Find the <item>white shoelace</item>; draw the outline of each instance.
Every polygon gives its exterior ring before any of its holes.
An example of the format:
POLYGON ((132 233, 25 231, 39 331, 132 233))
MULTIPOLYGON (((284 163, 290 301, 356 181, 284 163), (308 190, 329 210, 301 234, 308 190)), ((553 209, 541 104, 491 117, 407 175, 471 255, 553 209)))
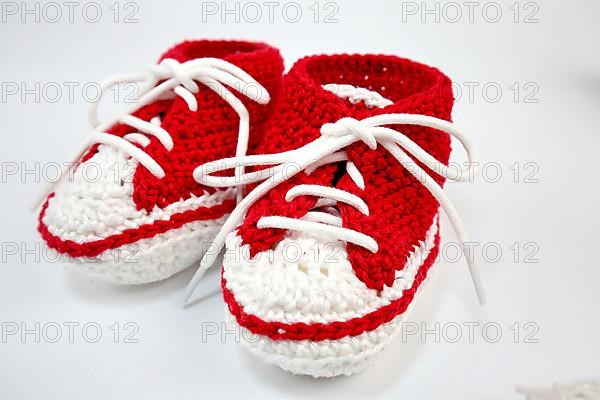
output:
MULTIPOLYGON (((228 217, 214 241, 217 251, 206 253, 184 294, 184 304, 188 301, 204 273, 213 265, 224 246, 227 235, 236 229, 251 206, 273 188, 302 171, 310 173, 320 166, 346 160, 347 156, 343 149, 356 142, 363 141, 372 149, 382 146, 430 192, 442 207, 449 218, 466 257, 473 284, 480 303, 485 303, 485 296, 476 265, 466 253, 467 235, 457 211, 438 183, 407 154, 412 156, 437 174, 453 181, 467 181, 476 168, 474 152, 465 136, 452 123, 430 116, 410 114, 383 114, 361 120, 343 118, 334 123, 325 123, 321 129, 321 137, 295 150, 267 155, 254 155, 229 158, 204 164, 195 169, 194 177, 199 183, 214 187, 227 187, 260 182, 238 205, 228 217), (439 161, 404 134, 385 126, 394 124, 424 126, 443 131, 457 138, 466 151, 469 163, 468 169, 454 170, 439 161), (213 173, 234 168, 238 166, 272 166, 266 169, 228 177, 212 176, 213 173)), ((337 212, 332 206, 339 202, 346 203, 368 216, 368 205, 358 196, 336 188, 317 185, 297 185, 286 193, 287 202, 301 195, 318 196, 319 200, 315 208, 320 210, 308 212, 302 219, 296 219, 279 216, 264 216, 258 222, 258 228, 275 228, 314 233, 356 244, 374 253, 378 251, 378 244, 373 238, 363 233, 342 227, 342 221, 337 212)), ((348 160, 346 166, 348 174, 357 186, 364 190, 364 179, 354 164, 348 160)))
MULTIPOLYGON (((182 63, 172 59, 164 59, 159 64, 151 66, 146 72, 128 75, 116 76, 102 83, 100 96, 91 106, 89 119, 94 130, 80 147, 72 159, 71 165, 64 165, 60 181, 49 185, 36 201, 34 208, 38 206, 64 177, 71 166, 75 164, 90 146, 96 144, 105 144, 115 147, 137 161, 151 172, 156 178, 161 179, 165 176, 164 170, 144 149, 150 142, 148 135, 156 137, 166 150, 170 151, 174 145, 171 135, 160 126, 161 122, 157 115, 148 122, 132 115, 141 108, 158 100, 179 96, 186 102, 190 111, 197 111, 198 105, 194 94, 199 92, 198 82, 209 88, 226 101, 237 113, 240 119, 236 152, 238 157, 246 154, 249 136, 249 114, 247 108, 225 85, 258 103, 265 104, 270 101, 269 93, 263 86, 242 69, 224 60, 215 58, 199 58, 182 63), (119 116, 102 123, 99 122, 97 114, 98 103, 107 89, 116 84, 132 83, 145 82, 136 97, 136 103, 119 116), (128 125, 138 131, 121 137, 104 132, 117 123, 128 125)), ((237 166, 236 175, 240 177, 243 173, 243 167, 237 166)), ((238 189, 237 200, 241 200, 242 192, 238 189)))

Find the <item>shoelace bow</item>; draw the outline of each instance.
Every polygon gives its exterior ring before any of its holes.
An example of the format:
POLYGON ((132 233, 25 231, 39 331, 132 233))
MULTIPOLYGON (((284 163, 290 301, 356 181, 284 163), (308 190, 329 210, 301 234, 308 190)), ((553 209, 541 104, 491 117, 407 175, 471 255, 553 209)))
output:
MULTIPOLYGON (((89 121, 94 129, 72 158, 72 164, 63 166, 60 180, 48 186, 41 194, 33 208, 37 207, 63 178, 71 167, 77 163, 88 148, 95 144, 106 144, 119 149, 142 165, 158 179, 162 179, 166 175, 163 169, 144 149, 151 141, 146 135, 155 136, 165 149, 170 151, 174 145, 171 134, 160 126, 161 120, 157 115, 148 122, 132 115, 141 108, 156 101, 179 96, 186 102, 190 111, 197 112, 198 106, 195 95, 200 89, 199 83, 209 88, 226 101, 236 112, 240 119, 236 152, 238 157, 246 154, 249 136, 249 114, 247 108, 228 88, 229 87, 260 104, 267 104, 270 100, 269 93, 263 86, 242 69, 224 60, 215 58, 200 58, 181 63, 173 59, 164 59, 159 64, 150 66, 147 71, 141 73, 116 76, 102 83, 99 97, 90 108, 89 121), (116 84, 132 83, 145 82, 136 95, 136 102, 122 114, 103 123, 99 122, 97 110, 99 102, 108 89, 116 84), (125 124, 138 130, 122 137, 105 132, 116 124, 125 124)), ((243 167, 236 167, 236 176, 243 174, 243 167)), ((238 191, 237 198, 239 203, 242 193, 238 191)))
MULTIPOLYGON (((204 273, 213 265, 224 246, 226 238, 242 221, 251 206, 273 188, 302 171, 310 173, 322 165, 345 161, 348 174, 357 186, 364 190, 364 179, 354 164, 349 161, 344 149, 355 142, 362 141, 373 150, 380 144, 430 192, 443 208, 450 221, 466 257, 472 281, 480 304, 485 304, 485 295, 476 265, 467 254, 465 244, 468 238, 462 222, 455 208, 440 185, 426 171, 413 161, 409 154, 440 176, 453 181, 467 181, 475 170, 475 154, 467 139, 455 125, 444 120, 429 116, 413 114, 382 114, 361 120, 343 118, 334 123, 326 123, 321 128, 321 137, 295 150, 266 155, 253 155, 228 158, 204 164, 194 170, 194 179, 204 185, 215 187, 229 187, 261 182, 241 200, 227 219, 213 242, 217 251, 210 251, 205 254, 184 294, 184 303, 187 303, 204 273), (466 151, 468 159, 468 169, 452 169, 432 156, 404 134, 385 126, 397 124, 429 127, 448 133, 457 139, 466 151), (228 177, 210 175, 216 172, 235 168, 241 166, 271 166, 261 170, 228 177)), ((257 228, 276 228, 317 233, 361 246, 375 253, 378 249, 378 244, 373 238, 360 232, 342 227, 342 220, 331 206, 339 202, 346 203, 368 216, 368 206, 360 197, 339 189, 318 185, 298 185, 287 191, 285 199, 291 201, 298 196, 307 195, 320 197, 316 207, 322 211, 309 211, 303 218, 297 219, 280 216, 264 216, 258 221, 257 228)))

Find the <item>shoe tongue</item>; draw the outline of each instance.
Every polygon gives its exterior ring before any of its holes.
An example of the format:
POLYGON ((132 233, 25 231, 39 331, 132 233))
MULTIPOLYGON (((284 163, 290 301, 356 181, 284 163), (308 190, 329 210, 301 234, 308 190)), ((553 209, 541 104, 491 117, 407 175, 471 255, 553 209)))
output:
MULTIPOLYGON (((292 70, 284 79, 281 92, 276 104, 271 120, 265 133, 265 137, 271 139, 262 141, 259 146, 258 153, 268 154, 281 152, 295 149, 313 141, 320 136, 320 129, 322 125, 345 117, 364 118, 370 115, 376 110, 395 104, 374 90, 342 83, 319 83, 307 74, 292 70)), ((328 182, 334 187, 346 171, 341 163, 337 169, 333 164, 326 168, 319 168, 317 172, 302 179, 328 182)))
MULTIPOLYGON (((172 47, 162 54, 157 63, 165 59, 173 59, 181 63, 203 57, 210 57, 219 58, 234 63, 243 69, 245 67, 238 61, 246 59, 257 58, 252 54, 252 50, 267 46, 259 43, 228 41, 194 40, 192 41, 184 41, 172 47)), ((148 116, 154 116, 160 113, 163 117, 161 122, 165 123, 174 108, 176 112, 183 110, 185 111, 186 107, 173 107, 177 102, 181 103, 180 99, 174 96, 157 99, 157 100, 137 111, 134 115, 146 120, 149 120, 148 116)), ((208 93, 203 100, 201 111, 208 111, 221 106, 218 96, 212 94, 210 90, 204 86, 200 86, 200 93, 208 93)), ((247 71, 251 76, 253 71, 247 71)))
MULTIPOLYGON (((270 121, 266 128, 265 135, 270 140, 260 143, 259 152, 266 154, 293 150, 309 143, 319 138, 322 125, 333 122, 345 117, 363 118, 369 116, 373 109, 372 105, 347 96, 348 85, 327 82, 323 83, 319 82, 303 70, 297 70, 293 69, 283 78, 281 90, 276 99, 270 121)), ((373 96, 381 97, 378 93, 362 89, 373 96)))
POLYGON ((158 62, 170 58, 182 63, 200 58, 214 58, 221 59, 235 65, 243 70, 272 92, 278 88, 283 68, 283 61, 278 50, 264 43, 258 42, 232 41, 228 40, 198 40, 183 42, 166 51, 160 58, 158 62))
POLYGON ((261 143, 261 153, 281 152, 295 149, 319 138, 322 125, 347 117, 362 119, 381 112, 383 107, 395 107, 393 101, 387 99, 375 90, 350 84, 342 76, 337 79, 325 80, 314 76, 302 66, 294 68, 283 78, 282 87, 277 100, 274 104, 273 112, 265 134, 271 140, 261 143))
MULTIPOLYGON (((278 90, 283 69, 283 61, 278 50, 264 43, 258 42, 235 41, 227 40, 193 40, 180 43, 169 49, 160 57, 159 61, 166 59, 173 59, 181 63, 200 58, 216 58, 221 59, 239 67, 267 89, 271 96, 278 90)), ((199 105, 198 119, 211 120, 213 110, 220 111, 223 107, 231 108, 222 98, 209 87, 205 85, 199 85, 199 91, 196 95, 199 105)), ((261 122, 264 118, 263 106, 247 98, 237 90, 233 90, 234 95, 240 99, 248 109, 251 115, 258 114, 260 118, 255 118, 255 122, 261 122)), ((175 110, 175 114, 182 112, 187 113, 188 108, 179 97, 174 97, 165 101, 165 107, 161 110, 165 114, 170 114, 171 110, 175 110), (180 106, 174 107, 175 103, 180 106)), ((248 85, 248 90, 260 90, 252 85, 248 85)), ((252 143, 258 135, 254 135, 250 138, 252 143)), ((181 119, 177 115, 175 119, 181 119)))

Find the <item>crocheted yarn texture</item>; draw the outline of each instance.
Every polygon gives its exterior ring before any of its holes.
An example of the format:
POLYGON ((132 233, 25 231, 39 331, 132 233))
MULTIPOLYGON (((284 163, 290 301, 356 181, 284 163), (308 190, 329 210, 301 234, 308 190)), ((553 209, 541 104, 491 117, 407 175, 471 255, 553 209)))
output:
MULTIPOLYGON (((136 160, 107 144, 94 145, 86 152, 69 180, 64 182, 47 198, 39 216, 38 230, 49 247, 65 257, 65 261, 75 263, 106 280, 127 284, 144 283, 164 279, 183 269, 199 259, 226 216, 235 205, 233 190, 218 190, 200 185, 192 178, 192 171, 198 165, 211 160, 235 155, 240 119, 230 104, 207 86, 198 84, 199 90, 194 95, 198 107, 194 112, 180 96, 171 96, 141 107, 133 115, 144 121, 160 117, 160 126, 172 137, 173 147, 169 150, 155 136, 148 136, 149 142, 144 146, 136 144, 152 157, 164 171, 165 177, 158 178, 136 160)), ((169 50, 159 60, 174 59, 180 63, 208 57, 221 59, 242 69, 273 94, 278 91, 283 65, 279 51, 265 44, 240 41, 202 41, 185 41, 169 50)), ((250 124, 250 150, 261 140, 264 121, 270 107, 241 96, 239 100, 248 109, 250 124)), ((126 123, 116 123, 107 133, 121 137, 138 131, 126 123)))
MULTIPOLYGON (((222 281, 228 320, 248 334, 240 336, 254 354, 291 372, 319 377, 353 373, 363 368, 374 355, 389 343, 406 311, 425 280, 438 252, 438 203, 425 187, 380 146, 373 151, 361 140, 345 148, 349 160, 363 175, 365 190, 359 189, 346 171, 337 164, 326 164, 309 174, 301 172, 268 192, 250 208, 243 223, 227 239, 222 281), (298 218, 305 216, 318 202, 315 196, 299 196, 290 201, 285 198, 289 189, 300 184, 311 184, 338 188, 358 196, 368 205, 368 216, 342 201, 336 204, 343 226, 369 235, 377 241, 379 248, 376 254, 356 245, 310 233, 256 227, 260 217, 271 215, 298 218), (298 257, 290 256, 290 247, 298 257)), ((393 56, 369 55, 309 56, 298 61, 283 79, 280 95, 275 101, 264 134, 269 138, 258 145, 256 154, 276 153, 297 148, 318 138, 322 124, 346 117, 361 119, 382 113, 406 113, 427 115, 450 121, 453 99, 450 80, 437 69, 393 56), (328 84, 353 85, 361 93, 374 93, 373 101, 349 101, 345 94, 326 89, 328 84)), ((390 127, 403 133, 441 162, 447 163, 450 155, 450 139, 447 134, 427 127, 398 125, 390 127)), ((445 181, 418 162, 440 185, 445 181)))

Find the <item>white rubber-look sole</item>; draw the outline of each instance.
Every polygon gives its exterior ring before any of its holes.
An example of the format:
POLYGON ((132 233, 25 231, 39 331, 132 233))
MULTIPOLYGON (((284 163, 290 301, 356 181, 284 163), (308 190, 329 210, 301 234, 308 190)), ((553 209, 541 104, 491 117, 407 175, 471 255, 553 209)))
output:
POLYGON ((254 355, 266 363, 275 365, 288 372, 301 375, 308 375, 316 378, 355 374, 363 370, 371 364, 377 354, 386 348, 401 329, 402 323, 412 309, 417 298, 426 287, 437 269, 435 260, 428 271, 426 278, 422 281, 406 311, 388 322, 381 325, 374 330, 355 336, 349 336, 335 340, 312 341, 308 340, 273 340, 266 336, 254 334, 238 324, 234 317, 226 306, 225 320, 230 329, 235 329, 239 334, 240 342, 254 355))
POLYGON ((225 215, 217 219, 202 221, 195 221, 187 223, 180 227, 147 239, 142 239, 134 243, 108 250, 95 257, 89 258, 75 258, 71 257, 61 258, 70 267, 89 274, 93 278, 106 282, 123 285, 136 285, 160 281, 166 279, 190 266, 200 260, 222 225, 227 215, 225 215))

